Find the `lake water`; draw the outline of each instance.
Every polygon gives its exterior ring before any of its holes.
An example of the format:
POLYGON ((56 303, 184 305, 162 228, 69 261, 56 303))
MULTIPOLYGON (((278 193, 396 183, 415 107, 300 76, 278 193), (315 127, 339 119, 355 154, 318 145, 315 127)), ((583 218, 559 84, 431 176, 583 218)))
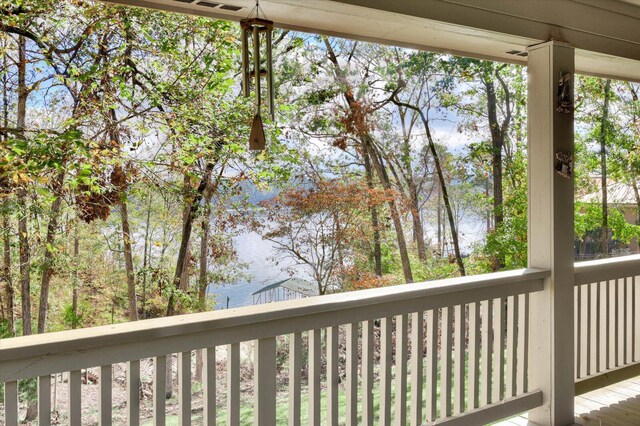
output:
MULTIPOLYGON (((269 284, 285 279, 290 276, 281 270, 293 264, 291 260, 280 260, 277 265, 272 259, 276 253, 272 242, 263 240, 261 236, 254 232, 245 232, 233 238, 239 260, 248 264, 248 268, 245 272, 250 276, 250 280, 222 286, 214 285, 209 287, 208 292, 214 294, 216 298, 216 309, 223 309, 227 307, 227 297, 229 308, 233 308, 252 305, 252 293, 269 284)), ((460 223, 460 242, 462 252, 468 252, 471 248, 472 244, 482 238, 485 233, 483 219, 475 217, 470 217, 460 223)), ((425 223, 426 240, 434 240, 437 230, 425 223)), ((301 265, 295 277, 309 280, 308 275, 301 265)))
MULTIPOLYGON (((250 277, 249 282, 241 282, 231 285, 217 286, 210 286, 207 292, 215 294, 216 300, 216 309, 222 309, 227 307, 227 297, 229 308, 247 306, 252 304, 252 293, 269 284, 288 278, 288 274, 280 270, 292 263, 285 260, 276 265, 275 261, 268 260, 274 256, 275 252, 270 241, 263 240, 261 236, 253 232, 246 232, 233 239, 239 260, 248 264, 248 269, 244 270, 250 277)), ((306 278, 302 270, 299 278, 306 278)))

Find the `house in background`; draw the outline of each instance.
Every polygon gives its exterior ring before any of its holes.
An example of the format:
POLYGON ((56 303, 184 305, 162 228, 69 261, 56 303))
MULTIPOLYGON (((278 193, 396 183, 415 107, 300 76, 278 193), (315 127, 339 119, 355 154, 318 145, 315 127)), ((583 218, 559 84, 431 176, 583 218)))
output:
MULTIPOLYGON (((607 198, 608 210, 617 209, 623 214, 627 223, 632 224, 640 225, 640 212, 639 203, 634 189, 632 185, 614 181, 609 179, 607 183, 607 198)), ((583 195, 576 195, 576 202, 602 205, 602 194, 600 189, 583 195)), ((634 239, 628 244, 617 245, 618 252, 637 253, 640 251, 638 239, 634 239)), ((577 254, 580 257, 586 257, 598 251, 592 246, 600 243, 592 241, 585 241, 583 246, 577 254)), ((593 178, 598 188, 600 187, 600 177, 597 176, 593 178)))

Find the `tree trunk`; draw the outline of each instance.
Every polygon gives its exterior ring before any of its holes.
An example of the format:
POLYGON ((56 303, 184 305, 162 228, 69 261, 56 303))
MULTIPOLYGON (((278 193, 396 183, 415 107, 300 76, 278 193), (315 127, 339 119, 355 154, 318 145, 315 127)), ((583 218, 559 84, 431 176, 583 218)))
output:
POLYGON ((50 217, 47 229, 42 275, 40 293, 38 327, 38 333, 45 333, 48 305, 50 284, 53 273, 52 265, 54 256, 54 248, 55 238, 58 227, 59 216, 62 203, 62 190, 66 173, 64 167, 58 174, 52 188, 55 197, 51 207, 50 217))
MULTIPOLYGON (((431 152, 434 162, 440 185, 440 190, 444 203, 450 227, 454 249, 455 257, 459 272, 462 277, 466 275, 465 269, 459 246, 458 234, 449 196, 446 184, 446 181, 437 150, 430 129, 430 125, 428 119, 420 107, 399 101, 395 96, 392 101, 397 105, 403 106, 411 109, 418 113, 424 126, 427 138, 429 151, 431 152)), ((443 240, 446 239, 443 232, 443 240)))
MULTIPOLYGON (((31 318, 30 272, 30 249, 28 235, 27 217, 28 211, 26 207, 27 199, 27 191, 23 188, 19 188, 17 192, 18 196, 18 205, 21 206, 18 221, 20 270, 22 315, 23 335, 30 335, 32 331, 31 318)), ((19 36, 18 41, 18 90, 16 126, 18 130, 19 137, 26 138, 24 133, 26 126, 26 104, 29 93, 26 83, 26 41, 23 36, 19 36)))
POLYGON ((11 273, 11 257, 10 234, 10 226, 9 215, 5 212, 2 216, 3 246, 3 267, 2 274, 5 288, 4 301, 4 305, 3 309, 5 313, 5 317, 7 321, 11 335, 15 337, 14 307, 14 291, 11 273))
POLYGON ((415 183, 411 181, 412 182, 408 182, 410 198, 412 221, 413 221, 414 237, 416 242, 418 257, 422 262, 427 260, 424 233, 424 229, 420 212, 419 200, 417 190, 415 183))
POLYGON ((148 267, 150 263, 148 257, 150 253, 149 246, 150 220, 152 200, 153 198, 151 194, 149 194, 149 198, 147 208, 145 231, 144 249, 143 256, 143 271, 142 294, 142 315, 143 319, 146 319, 146 301, 147 285, 148 267))
MULTIPOLYGON (((413 169, 411 154, 411 136, 415 121, 415 114, 411 115, 407 123, 407 109, 398 106, 403 137, 401 146, 402 152, 401 162, 403 170, 401 170, 407 188, 410 211, 412 217, 413 235, 416 246, 418 257, 420 261, 426 261, 426 251, 424 239, 424 232, 419 202, 418 189, 414 180, 413 169)), ((401 187, 400 177, 393 170, 391 166, 392 171, 401 187)))
POLYGON ((441 258, 444 254, 444 232, 442 220, 442 204, 441 199, 442 199, 440 182, 438 185, 437 212, 437 234, 439 254, 441 258))
MULTIPOLYGON (((212 192, 209 183, 205 189, 204 204, 204 208, 202 220, 202 233, 200 245, 198 299, 201 310, 205 311, 206 305, 206 292, 208 284, 207 280, 208 264, 208 254, 211 212, 211 208, 212 192)), ((203 363, 202 350, 196 350, 195 376, 198 381, 202 382, 203 378, 203 363)))
MULTIPOLYGON (((393 222, 397 237, 404 277, 407 283, 413 282, 413 278, 407 250, 406 242, 400 216, 396 204, 394 200, 389 200, 389 205, 393 222)), ((359 135, 362 143, 362 151, 368 154, 380 181, 385 189, 391 189, 391 184, 390 180, 374 145, 373 140, 369 133, 359 135)), ((351 110, 355 110, 357 102, 340 66, 327 37, 324 37, 324 42, 329 54, 329 58, 335 69, 336 77, 343 87, 343 94, 351 110)))
MULTIPOLYGON (((397 236, 402 263, 404 276, 406 282, 413 282, 411 270, 406 247, 406 243, 399 215, 395 203, 392 199, 389 204, 397 236)), ((362 154, 365 159, 365 168, 367 163, 367 159, 373 162, 373 169, 375 169, 381 183, 388 189, 391 187, 388 175, 385 180, 386 172, 382 166, 372 143, 373 141, 369 134, 360 135, 362 147, 362 154)), ((340 66, 334 51, 327 37, 324 37, 323 40, 328 52, 328 57, 334 67, 337 81, 342 85, 343 94, 350 109, 354 109, 357 103, 349 84, 345 77, 344 73, 340 66)), ((381 249, 378 255, 375 251, 380 249, 379 243, 380 234, 374 235, 374 241, 377 237, 378 246, 374 248, 374 258, 380 259, 379 264, 376 264, 376 271, 381 273, 381 249)), ((374 215, 376 216, 375 222, 378 222, 377 213, 372 213, 372 223, 374 215)), ((374 230, 374 234, 378 227, 376 226, 374 230)), ((372 169, 371 164, 368 169, 372 169)))
MULTIPOLYGON (((501 226, 504 220, 503 203, 503 175, 502 154, 505 135, 498 122, 497 113, 497 102, 494 82, 489 75, 485 75, 483 79, 485 86, 487 97, 487 106, 489 123, 492 142, 492 147, 491 152, 492 158, 491 162, 492 166, 493 188, 493 205, 494 231, 497 231, 501 226)), ((506 261, 503 255, 497 253, 493 261, 493 270, 496 271, 506 266, 506 261)))
POLYGON ((199 278, 198 299, 202 307, 204 308, 206 295, 206 291, 208 284, 207 280, 208 264, 208 252, 210 228, 211 212, 210 204, 212 199, 212 192, 208 187, 205 191, 204 212, 202 220, 202 232, 200 248, 199 271, 199 278))
POLYGON ((442 195, 448 219, 452 237, 452 241, 454 246, 455 259, 461 276, 465 276, 466 273, 459 246, 458 234, 449 197, 443 170, 442 169, 437 151, 430 132, 428 122, 424 122, 425 128, 429 143, 429 148, 432 154, 440 182, 442 195))
POLYGON ((179 288, 182 292, 186 294, 189 290, 189 281, 191 266, 190 262, 192 258, 191 241, 187 245, 187 250, 186 255, 184 259, 182 272, 181 274, 179 288))
POLYGON ((168 245, 166 241, 167 237, 167 230, 166 226, 162 226, 162 242, 161 249, 158 261, 158 268, 162 268, 164 264, 164 259, 168 245))
MULTIPOLYGON (((191 234, 192 230, 193 221, 196 215, 199 205, 208 182, 210 181, 213 169, 213 163, 208 163, 206 167, 205 171, 190 205, 188 214, 183 222, 183 226, 180 245, 178 254, 173 282, 175 288, 179 289, 191 234)), ((170 294, 167 309, 167 316, 171 316, 175 314, 175 298, 173 293, 170 294)))
POLYGON ((458 234, 456 227, 456 223, 450 201, 446 184, 446 181, 437 150, 430 129, 429 121, 423 112, 419 107, 398 101, 397 99, 393 99, 394 103, 410 108, 417 112, 420 116, 424 126, 428 142, 429 149, 433 157, 436 170, 439 179, 441 192, 445 206, 445 210, 447 214, 453 242, 456 262, 461 276, 465 276, 466 274, 464 265, 459 246, 458 234))
POLYGON ((121 199, 118 204, 119 204, 122 228, 123 242, 124 248, 125 268, 127 281, 129 308, 129 321, 135 321, 138 319, 137 310, 134 268, 132 254, 132 237, 129 224, 127 205, 126 201, 121 199))
POLYGON ((602 111, 602 118, 599 135, 601 164, 601 183, 602 205, 602 243, 603 251, 608 255, 610 251, 610 234, 608 224, 608 207, 607 184, 607 166, 606 143, 609 108, 609 102, 611 86, 611 80, 607 79, 605 83, 604 92, 604 99, 602 111))
MULTIPOLYGON (((414 241, 415 241, 419 259, 422 261, 426 261, 426 254, 424 242, 424 235, 418 197, 417 190, 413 177, 412 169, 410 164, 405 164, 406 170, 401 172, 404 179, 404 183, 401 179, 399 174, 391 161, 387 160, 387 167, 398 184, 396 185, 404 191, 404 187, 406 186, 408 194, 402 193, 402 195, 409 206, 411 217, 412 215, 412 233, 414 241)), ((382 160, 382 153, 380 153, 380 157, 382 160)))
MULTIPOLYGON (((120 211, 124 257, 129 309, 129 321, 136 321, 138 318, 134 267, 132 253, 132 248, 133 236, 130 230, 128 214, 126 189, 128 185, 125 172, 119 162, 114 167, 113 175, 122 177, 121 182, 118 182, 117 188, 120 197, 117 203, 120 211)), ((120 151, 123 147, 118 126, 118 122, 116 109, 109 108, 103 111, 106 128, 108 134, 112 142, 114 142, 120 151)), ((99 47, 99 56, 96 60, 100 60, 106 64, 109 60, 108 55, 108 32, 104 32, 99 47)), ((104 93, 110 93, 113 91, 108 78, 102 79, 104 93)))
MULTIPOLYGON (((52 266, 55 254, 54 246, 62 202, 62 194, 66 173, 64 161, 52 185, 53 196, 55 197, 52 203, 45 243, 45 249, 40 289, 38 326, 38 333, 44 333, 46 328, 47 318, 49 308, 48 304, 50 287, 51 281, 54 271, 52 266)), ((79 95, 75 97, 75 102, 72 117, 74 120, 78 118, 79 112, 83 110, 80 106, 84 100, 84 96, 91 88, 91 84, 84 84, 81 89, 79 95)), ((97 57, 94 62, 97 63, 97 57)))
POLYGON ((19 244, 20 275, 21 289, 22 323, 23 329, 23 335, 30 335, 32 330, 31 321, 31 306, 30 283, 30 249, 28 236, 27 219, 27 209, 25 208, 26 200, 26 191, 23 189, 18 189, 18 203, 23 207, 20 209, 18 222, 19 244))
MULTIPOLYGON (((413 279, 403 227, 396 203, 394 199, 390 199, 388 203, 397 238, 398 247, 400 254, 404 277, 406 283, 412 283, 413 279)), ((374 145, 371 136, 367 134, 362 137, 362 142, 372 162, 378 177, 384 188, 388 190, 392 189, 391 183, 386 170, 378 153, 374 145)))
MULTIPOLYGON (((486 233, 488 234, 492 229, 492 220, 491 210, 487 209, 485 221, 486 221, 486 233)), ((485 196, 488 200, 490 193, 489 186, 489 182, 488 179, 485 183, 485 196)))
MULTIPOLYGON (((189 176, 185 172, 183 183, 183 198, 184 202, 183 215, 183 227, 186 222, 192 220, 192 218, 190 218, 191 206, 190 200, 191 196, 190 192, 191 188, 190 180, 189 176)), ((189 270, 191 255, 191 242, 189 238, 187 245, 187 251, 183 263, 183 267, 181 275, 179 289, 186 294, 189 288, 189 270)))
MULTIPOLYGON (((137 321, 138 317, 136 296, 134 267, 132 253, 132 247, 133 237, 130 228, 128 213, 126 194, 126 188, 127 184, 125 178, 125 182, 121 182, 119 187, 120 195, 118 202, 120 213, 122 232, 123 251, 125 263, 125 270, 126 276, 129 307, 129 321, 137 321)), ((110 110, 105 116, 107 129, 110 139, 115 142, 120 150, 122 147, 120 136, 117 126, 117 119, 115 110, 110 110)), ((126 176, 121 164, 116 164, 113 175, 125 177, 126 176)))
MULTIPOLYGON (((382 276, 381 244, 379 219, 378 216, 378 210, 376 206, 370 206, 371 224, 373 231, 373 249, 374 273, 378 276, 382 276)), ((368 188, 371 190, 374 188, 373 177, 371 162, 369 155, 365 150, 362 155, 364 160, 366 180, 368 188)))
MULTIPOLYGON (((78 295, 79 273, 79 248, 78 225, 77 221, 75 225, 74 236, 74 248, 73 252, 74 258, 74 275, 73 280, 72 303, 72 307, 74 318, 78 318, 78 295)), ((74 321, 72 328, 76 329, 76 321, 74 321)))
MULTIPOLYGON (((11 262, 10 227, 10 219, 9 214, 6 208, 9 204, 9 200, 5 198, 4 205, 5 209, 2 214, 3 261, 3 267, 2 274, 5 285, 5 293, 4 297, 6 317, 12 338, 15 335, 14 306, 14 291, 12 279, 11 262)), ((8 72, 2 73, 3 89, 3 124, 5 128, 9 127, 8 78, 8 72)), ((6 144, 7 133, 0 131, 1 142, 6 144)), ((3 68, 7 70, 7 55, 3 55, 3 68)))
POLYGON ((502 177, 502 153, 504 142, 504 135, 501 131, 497 116, 497 102, 494 81, 487 77, 484 81, 487 95, 487 104, 490 129, 492 140, 492 165, 493 187, 493 204, 495 228, 499 228, 503 221, 503 211, 502 206, 503 202, 502 177))

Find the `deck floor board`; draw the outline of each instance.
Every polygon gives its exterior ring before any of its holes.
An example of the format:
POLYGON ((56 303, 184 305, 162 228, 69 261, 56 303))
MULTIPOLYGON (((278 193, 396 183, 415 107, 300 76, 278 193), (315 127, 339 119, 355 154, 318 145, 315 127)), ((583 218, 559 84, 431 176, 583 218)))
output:
MULTIPOLYGON (((575 423, 583 426, 640 426, 640 377, 636 377, 604 388, 595 390, 575 397, 575 423)), ((498 426, 504 426, 516 424, 521 425, 528 424, 525 414, 494 424, 498 426)))
POLYGON ((615 384, 617 385, 612 385, 608 387, 611 391, 620 394, 624 396, 633 398, 634 397, 638 396, 640 393, 640 389, 634 389, 630 387, 622 386, 615 384))

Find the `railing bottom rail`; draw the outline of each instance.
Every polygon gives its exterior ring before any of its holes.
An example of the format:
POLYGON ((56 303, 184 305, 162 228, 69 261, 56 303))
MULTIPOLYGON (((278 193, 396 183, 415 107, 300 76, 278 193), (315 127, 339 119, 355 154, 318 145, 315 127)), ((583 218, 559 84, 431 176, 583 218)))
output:
POLYGON ((534 391, 487 405, 477 409, 471 410, 461 414, 437 421, 432 425, 445 426, 464 426, 472 424, 487 424, 501 420, 527 411, 542 405, 542 391, 534 391))

